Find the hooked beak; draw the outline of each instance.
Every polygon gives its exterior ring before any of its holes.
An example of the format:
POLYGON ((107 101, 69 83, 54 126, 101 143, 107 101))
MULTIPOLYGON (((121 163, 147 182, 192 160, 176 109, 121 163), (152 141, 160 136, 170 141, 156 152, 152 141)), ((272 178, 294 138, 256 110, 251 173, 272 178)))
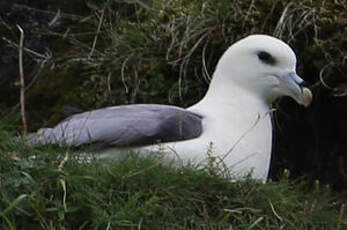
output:
POLYGON ((279 87, 283 90, 286 95, 291 97, 298 103, 307 107, 309 106, 312 100, 312 92, 307 88, 301 85, 304 83, 303 79, 298 76, 295 72, 290 72, 278 77, 280 81, 279 87))

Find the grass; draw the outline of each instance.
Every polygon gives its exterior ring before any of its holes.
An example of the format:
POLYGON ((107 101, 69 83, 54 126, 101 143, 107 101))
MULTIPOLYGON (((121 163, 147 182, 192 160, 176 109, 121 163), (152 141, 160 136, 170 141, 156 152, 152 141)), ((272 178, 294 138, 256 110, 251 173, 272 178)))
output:
MULTIPOLYGON (((26 101, 31 111, 29 121, 31 129, 36 129, 44 124, 53 125, 62 119, 58 112, 63 104, 73 105, 85 109, 103 107, 108 105, 140 103, 168 103, 186 107, 193 104, 204 95, 216 64, 223 52, 234 42, 250 34, 261 33, 277 36, 290 44, 298 54, 299 71, 314 88, 334 88, 343 77, 343 68, 344 58, 343 49, 345 40, 343 36, 345 4, 339 1, 332 3, 325 1, 312 1, 308 0, 292 2, 280 1, 268 1, 256 2, 251 0, 237 1, 213 0, 209 1, 163 0, 110 1, 106 0, 89 0, 85 2, 89 9, 84 16, 62 13, 63 24, 54 29, 47 27, 56 12, 36 10, 32 8, 26 9, 43 19, 40 27, 35 29, 35 35, 49 39, 49 52, 40 55, 25 51, 24 58, 28 55, 38 63, 32 70, 25 70, 27 85, 26 101), (337 11, 342 16, 335 16, 337 11), (46 118, 42 122, 42 114, 46 118), (42 103, 36 103, 39 99, 42 103)), ((4 41, 15 48, 17 40, 6 36, 4 41)), ((3 34, 18 33, 17 27, 3 34)), ((26 44, 35 44, 26 37, 26 44)), ((71 4, 72 9, 77 6, 71 4)))
POLYGON ((216 170, 197 169, 192 166, 178 168, 160 163, 158 153, 146 158, 133 154, 120 162, 101 162, 94 160, 88 164, 80 164, 74 159, 75 153, 66 147, 48 146, 31 148, 21 143, 11 140, 13 134, 2 127, 0 134, 0 229, 7 229, 164 229, 342 229, 347 226, 342 199, 332 195, 328 187, 322 186, 317 182, 313 188, 303 181, 292 182, 288 178, 288 173, 284 173, 282 180, 265 184, 246 178, 241 181, 234 181, 228 175, 216 173, 216 170))
MULTIPOLYGON (((98 107, 113 104, 152 102, 187 106, 193 103, 204 94, 214 67, 221 54, 231 43, 251 33, 262 33, 273 34, 287 41, 298 51, 299 59, 304 62, 306 76, 321 76, 308 80, 316 87, 322 86, 323 82, 330 85, 342 77, 344 58, 342 46, 345 41, 343 34, 345 5, 340 1, 329 2, 304 0, 294 3, 266 1, 257 4, 253 1, 202 1, 198 0, 156 1, 104 1, 88 0, 92 14, 85 17, 63 13, 63 25, 55 30, 50 30, 45 22, 36 34, 55 37, 60 42, 50 46, 51 55, 33 53, 39 70, 29 82, 27 101, 33 111, 28 111, 35 122, 29 122, 31 129, 38 127, 50 116, 46 111, 56 114, 61 110, 54 105, 72 104, 83 108, 98 107)), ((158 163, 157 154, 150 158, 141 158, 134 154, 120 162, 80 164, 73 159, 75 155, 69 148, 51 146, 32 148, 12 141, 13 129, 0 124, 0 229, 188 229, 346 229, 345 199, 316 182, 312 184, 304 180, 290 181, 286 171, 280 180, 264 184, 248 179, 236 182, 214 168, 196 169, 192 166, 176 168, 158 163)), ((343 183, 341 179, 328 175, 329 179, 343 183)), ((54 117, 49 118, 51 124, 60 120, 54 117)), ((319 176, 329 171, 323 168, 319 172, 319 176)), ((27 45, 34 43, 26 40, 27 45)))

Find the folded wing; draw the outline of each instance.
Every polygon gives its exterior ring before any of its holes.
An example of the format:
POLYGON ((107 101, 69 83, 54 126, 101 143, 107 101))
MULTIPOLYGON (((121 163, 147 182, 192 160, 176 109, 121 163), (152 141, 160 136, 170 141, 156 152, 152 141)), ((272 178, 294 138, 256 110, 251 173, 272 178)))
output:
POLYGON ((92 144, 98 147, 119 146, 139 146, 152 144, 187 140, 199 137, 202 132, 202 116, 178 107, 165 105, 145 104, 139 104, 135 105, 129 105, 109 107, 82 113, 71 116, 53 128, 45 128, 27 136, 27 143, 31 145, 40 144, 65 144, 76 147, 89 144, 92 144))

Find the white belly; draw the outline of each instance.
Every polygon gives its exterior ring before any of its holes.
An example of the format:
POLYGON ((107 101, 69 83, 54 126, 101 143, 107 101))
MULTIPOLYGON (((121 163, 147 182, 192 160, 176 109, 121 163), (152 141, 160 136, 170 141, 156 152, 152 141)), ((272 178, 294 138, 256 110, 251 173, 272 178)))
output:
POLYGON ((268 115, 259 119, 255 118, 249 125, 248 127, 240 127, 241 131, 234 132, 235 127, 227 128, 224 123, 218 124, 218 120, 214 123, 213 128, 207 126, 203 135, 197 139, 180 142, 164 144, 162 147, 166 149, 170 149, 175 152, 174 156, 177 156, 185 162, 193 161, 195 163, 205 165, 208 161, 209 157, 214 157, 221 168, 222 167, 227 168, 231 174, 239 178, 250 174, 254 179, 260 179, 265 181, 268 175, 271 157, 272 139, 272 127, 270 115, 268 115))
MULTIPOLYGON (((238 178, 249 175, 253 178, 265 181, 268 174, 271 157, 272 133, 272 127, 270 115, 268 113, 261 117, 253 116, 253 119, 246 123, 245 122, 229 121, 229 124, 234 124, 230 127, 226 127, 227 122, 220 120, 222 119, 206 118, 204 121, 204 130, 202 135, 198 138, 190 140, 133 148, 130 149, 144 155, 149 153, 161 151, 165 155, 165 159, 169 160, 173 160, 184 164, 191 163, 204 166, 208 161, 209 157, 215 157, 215 162, 220 167, 227 168, 231 174, 238 178), (236 124, 243 124, 239 126, 236 124)), ((112 148, 101 153, 100 158, 119 158, 128 153, 129 149, 125 148, 112 148)))

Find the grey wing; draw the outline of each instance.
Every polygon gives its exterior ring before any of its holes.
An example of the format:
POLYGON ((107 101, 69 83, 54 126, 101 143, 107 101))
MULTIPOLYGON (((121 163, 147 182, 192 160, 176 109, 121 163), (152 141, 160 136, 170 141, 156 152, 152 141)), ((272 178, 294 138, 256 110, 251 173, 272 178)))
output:
POLYGON ((195 138, 200 136, 202 132, 202 116, 178 107, 165 105, 143 104, 131 105, 109 107, 79 114, 70 117, 53 128, 46 128, 28 136, 27 141, 28 144, 52 144, 63 143, 75 147, 88 144, 93 144, 99 147, 116 146, 138 146, 152 144, 186 140, 195 138))

